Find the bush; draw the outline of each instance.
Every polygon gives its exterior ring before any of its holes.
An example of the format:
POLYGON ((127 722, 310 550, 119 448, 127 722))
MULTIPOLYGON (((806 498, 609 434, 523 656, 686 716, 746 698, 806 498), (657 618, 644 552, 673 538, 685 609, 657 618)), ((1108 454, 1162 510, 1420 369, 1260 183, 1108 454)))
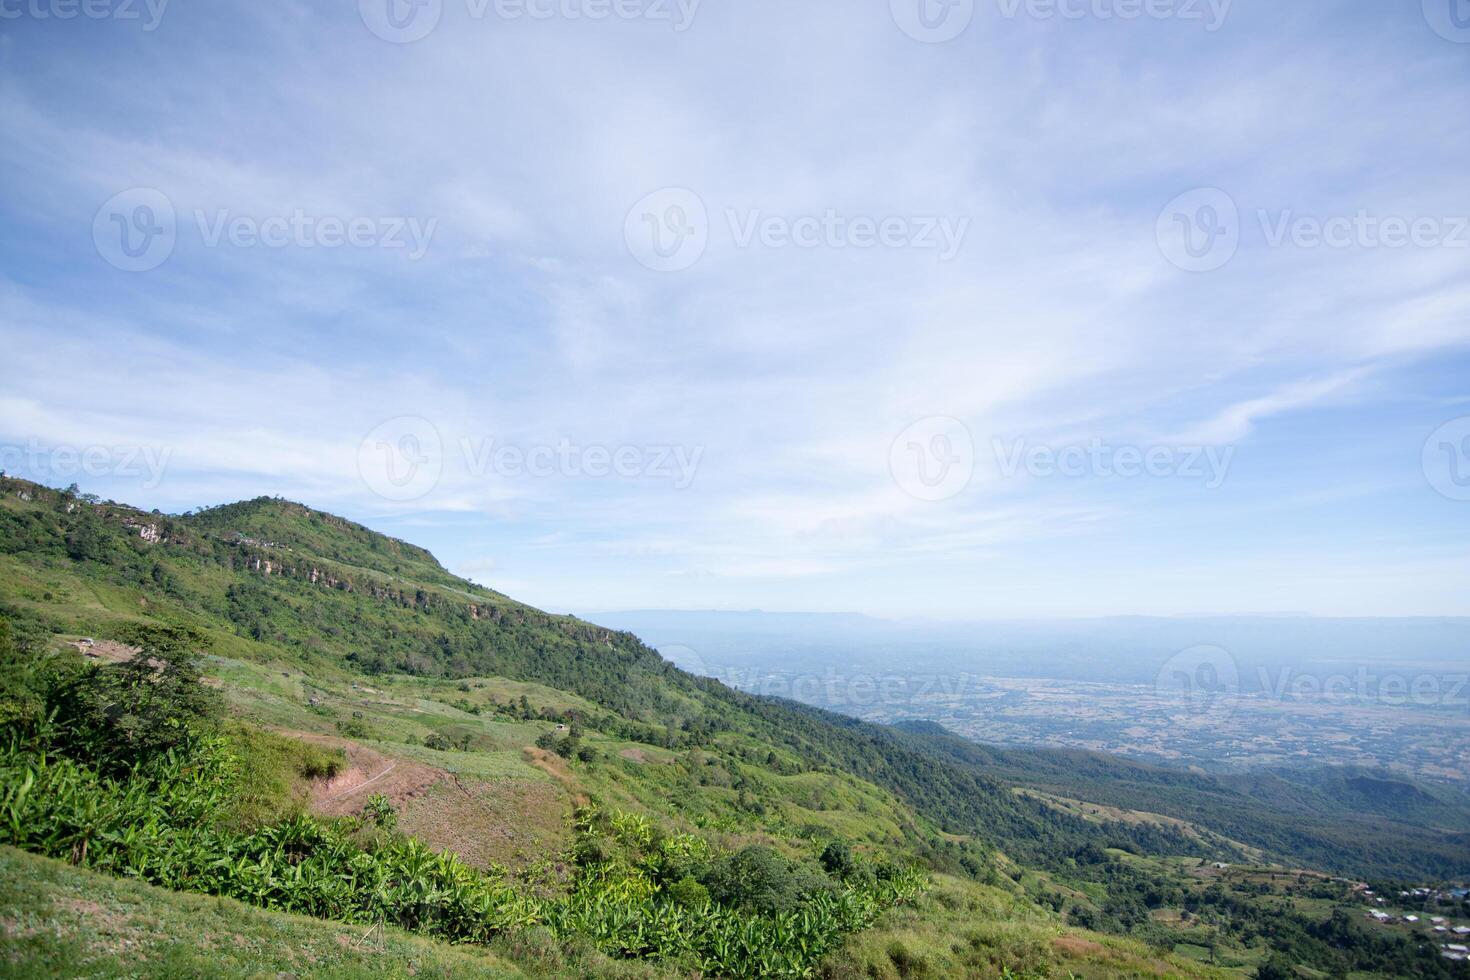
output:
POLYGON ((712 898, 719 903, 758 912, 771 913, 787 912, 799 905, 804 897, 824 889, 829 883, 816 871, 791 863, 771 848, 760 845, 751 845, 710 865, 702 879, 712 898))
POLYGON ((76 758, 93 760, 104 773, 117 774, 187 742, 193 733, 210 729, 221 712, 223 702, 219 694, 201 683, 200 659, 196 651, 203 639, 189 628, 172 626, 138 626, 125 629, 118 638, 141 651, 125 662, 101 667, 91 665, 67 679, 50 695, 56 710, 58 748, 76 758))
POLYGON ((368 798, 363 807, 361 813, 363 818, 370 821, 380 830, 391 833, 396 830, 398 818, 397 812, 388 797, 382 794, 374 794, 368 798))
POLYGON ((362 721, 357 719, 353 719, 345 721, 337 721, 335 727, 339 733, 349 738, 366 740, 374 737, 372 730, 362 721))
POLYGON ((857 864, 851 849, 847 843, 841 840, 833 840, 824 849, 819 857, 819 861, 825 871, 830 875, 837 878, 845 879, 856 870, 857 864))
POLYGON ((687 909, 696 909, 702 907, 711 901, 710 893, 707 888, 692 876, 685 876, 667 889, 668 898, 674 905, 687 909))
POLYGON ((310 746, 302 754, 299 769, 300 774, 307 779, 330 779, 339 774, 345 765, 345 755, 340 749, 332 750, 310 746))

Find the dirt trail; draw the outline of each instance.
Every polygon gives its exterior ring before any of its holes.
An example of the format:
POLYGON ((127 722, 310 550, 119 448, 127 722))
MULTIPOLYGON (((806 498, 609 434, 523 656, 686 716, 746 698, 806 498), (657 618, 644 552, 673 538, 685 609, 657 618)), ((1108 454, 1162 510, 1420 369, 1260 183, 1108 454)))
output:
POLYGON ((375 783, 390 773, 397 767, 397 762, 389 764, 387 768, 377 775, 372 777, 360 784, 328 798, 325 802, 330 802, 359 791, 375 783))
POLYGON ((477 868, 496 864, 521 868, 544 854, 560 852, 567 842, 566 812, 573 806, 586 803, 586 796, 575 791, 576 779, 559 756, 533 747, 525 748, 525 760, 553 777, 549 782, 527 774, 488 782, 401 757, 394 757, 344 738, 298 731, 279 731, 283 735, 326 747, 343 749, 348 765, 332 779, 312 781, 309 810, 319 816, 345 816, 359 813, 368 798, 378 792, 388 797, 399 814, 399 828, 424 840, 434 847, 453 850, 477 868))
POLYGON ((314 781, 311 787, 310 808, 313 813, 325 816, 344 816, 358 812, 369 795, 381 793, 400 809, 407 801, 422 795, 437 782, 449 779, 449 774, 441 769, 412 761, 392 758, 350 740, 299 732, 283 732, 288 736, 328 747, 343 749, 347 756, 347 766, 331 779, 314 781))

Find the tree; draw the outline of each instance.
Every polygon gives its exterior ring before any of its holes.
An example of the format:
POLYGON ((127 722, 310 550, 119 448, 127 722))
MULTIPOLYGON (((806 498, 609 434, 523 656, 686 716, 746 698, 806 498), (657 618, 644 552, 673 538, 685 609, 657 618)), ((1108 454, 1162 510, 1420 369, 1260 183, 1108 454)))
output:
POLYGON ((73 677, 56 693, 57 719, 63 744, 80 757, 96 759, 100 769, 117 771, 184 743, 216 720, 223 704, 219 694, 202 683, 198 650, 204 642, 199 633, 182 626, 139 625, 124 629, 118 637, 138 651, 122 663, 86 670, 73 677))
POLYGON ((80 656, 68 650, 53 654, 48 650, 52 634, 42 623, 31 617, 13 610, 2 610, 0 614, 0 728, 24 733, 28 737, 41 734, 58 699, 58 692, 94 670, 80 656))
POLYGON ((760 845, 751 845, 712 864, 701 878, 712 898, 723 904, 766 913, 789 911, 797 906, 805 895, 822 887, 826 882, 820 875, 807 868, 795 867, 772 848, 760 845))
POLYGON ((1273 953, 1268 960, 1261 964, 1254 973, 1254 980, 1296 980, 1299 976, 1289 960, 1280 953, 1273 953))
POLYGON ((838 878, 846 878, 856 870, 857 864, 850 847, 846 842, 839 839, 832 841, 826 845, 819 858, 819 862, 828 874, 838 878))

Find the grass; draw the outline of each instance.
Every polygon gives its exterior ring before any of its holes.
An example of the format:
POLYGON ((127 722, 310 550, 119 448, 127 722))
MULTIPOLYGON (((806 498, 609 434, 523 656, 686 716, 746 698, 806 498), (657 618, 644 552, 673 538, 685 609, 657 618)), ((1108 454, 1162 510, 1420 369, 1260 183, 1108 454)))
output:
POLYGON ((309 799, 309 780, 334 776, 346 763, 345 754, 339 749, 330 749, 242 725, 229 728, 231 749, 241 761, 241 785, 234 806, 236 823, 245 828, 273 822, 295 813, 304 811, 309 799))
POLYGON ((109 877, 5 847, 0 849, 0 975, 31 978, 89 976, 128 977, 253 977, 286 974, 330 978, 399 978, 469 977, 495 980, 528 976, 495 954, 428 941, 389 927, 363 941, 364 930, 304 917, 263 911, 235 901, 172 892, 128 880, 109 877))
POLYGON ((935 876, 935 887, 912 907, 892 910, 870 930, 851 936, 843 949, 823 965, 823 976, 832 978, 860 976, 888 980, 912 977, 953 978, 1074 978, 1084 980, 1118 977, 1187 978, 1238 978, 1241 974, 1215 969, 1182 957, 1161 954, 1138 942, 1063 927, 1028 903, 1005 891, 946 876, 935 876))

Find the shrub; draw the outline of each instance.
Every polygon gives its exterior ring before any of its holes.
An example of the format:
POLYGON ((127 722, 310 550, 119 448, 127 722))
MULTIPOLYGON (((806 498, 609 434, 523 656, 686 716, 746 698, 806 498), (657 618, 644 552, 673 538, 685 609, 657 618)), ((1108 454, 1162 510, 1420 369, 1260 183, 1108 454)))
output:
POLYGON ((674 905, 687 909, 701 908, 711 901, 710 894, 707 888, 692 876, 685 876, 670 887, 667 892, 668 898, 674 905))
POLYGON ((760 845, 751 845, 710 865, 702 879, 713 899, 720 903, 759 912, 774 913, 790 911, 798 905, 806 895, 820 890, 827 882, 810 869, 794 865, 771 848, 760 845))
POLYGON ((824 870, 833 877, 845 879, 856 870, 857 864, 850 847, 847 843, 841 840, 833 840, 822 850, 819 861, 824 870))
POLYGON ((386 832, 392 832, 396 830, 398 817, 397 812, 388 797, 382 794, 374 794, 368 798, 363 807, 361 813, 364 819, 372 821, 377 828, 386 832))

